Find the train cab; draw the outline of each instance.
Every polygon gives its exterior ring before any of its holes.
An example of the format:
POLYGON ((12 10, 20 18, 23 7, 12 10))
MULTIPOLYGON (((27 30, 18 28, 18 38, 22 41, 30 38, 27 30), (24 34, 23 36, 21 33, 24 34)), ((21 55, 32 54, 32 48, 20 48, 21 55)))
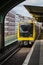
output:
POLYGON ((30 46, 35 39, 35 23, 31 22, 19 22, 18 25, 18 42, 19 40, 20 44, 29 45, 30 43, 30 46))

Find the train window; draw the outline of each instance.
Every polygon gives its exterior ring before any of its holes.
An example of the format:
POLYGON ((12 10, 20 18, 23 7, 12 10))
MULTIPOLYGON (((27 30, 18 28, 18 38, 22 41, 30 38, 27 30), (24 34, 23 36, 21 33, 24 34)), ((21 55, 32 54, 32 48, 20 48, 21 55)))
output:
POLYGON ((20 36, 23 37, 32 37, 33 35, 33 24, 32 23, 30 24, 24 25, 20 25, 20 36))

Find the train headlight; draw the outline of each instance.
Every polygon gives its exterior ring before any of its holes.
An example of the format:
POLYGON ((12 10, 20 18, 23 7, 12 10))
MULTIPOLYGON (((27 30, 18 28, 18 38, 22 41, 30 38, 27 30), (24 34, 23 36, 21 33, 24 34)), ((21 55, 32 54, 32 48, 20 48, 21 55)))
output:
POLYGON ((30 42, 29 40, 29 44, 32 44, 31 40, 30 42))

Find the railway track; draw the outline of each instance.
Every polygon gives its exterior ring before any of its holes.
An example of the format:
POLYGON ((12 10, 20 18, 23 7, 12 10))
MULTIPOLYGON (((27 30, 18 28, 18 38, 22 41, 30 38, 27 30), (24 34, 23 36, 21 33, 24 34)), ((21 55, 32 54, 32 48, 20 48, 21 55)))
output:
POLYGON ((9 59, 7 59, 0 65, 22 65, 22 64, 24 61, 31 48, 23 47, 20 49, 19 50, 17 53, 13 52, 13 54, 10 58, 9 56, 9 59))

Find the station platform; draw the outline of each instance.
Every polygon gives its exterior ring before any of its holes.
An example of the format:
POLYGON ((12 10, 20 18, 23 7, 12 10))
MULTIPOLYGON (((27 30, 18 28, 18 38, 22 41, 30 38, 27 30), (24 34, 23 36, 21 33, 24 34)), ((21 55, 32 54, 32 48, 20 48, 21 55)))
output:
POLYGON ((37 40, 31 49, 30 53, 28 54, 23 64, 24 65, 43 65, 43 40, 37 40))

